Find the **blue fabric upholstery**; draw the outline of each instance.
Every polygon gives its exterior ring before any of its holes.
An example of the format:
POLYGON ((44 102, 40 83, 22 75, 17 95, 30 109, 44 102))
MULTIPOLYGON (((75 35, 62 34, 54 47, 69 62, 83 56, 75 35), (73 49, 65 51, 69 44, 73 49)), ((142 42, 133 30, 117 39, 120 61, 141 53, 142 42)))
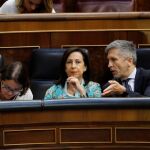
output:
POLYGON ((33 98, 36 99, 43 99, 44 96, 46 91, 54 82, 54 81, 58 79, 59 75, 59 69, 61 61, 61 59, 64 53, 65 49, 57 48, 42 48, 38 49, 34 49, 32 53, 30 68, 31 78, 31 89, 33 93, 33 98))
POLYGON ((0 53, 0 71, 4 65, 4 58, 0 53))
POLYGON ((137 67, 143 67, 145 69, 150 69, 150 61, 149 63, 150 59, 150 48, 138 48, 137 51, 137 67))

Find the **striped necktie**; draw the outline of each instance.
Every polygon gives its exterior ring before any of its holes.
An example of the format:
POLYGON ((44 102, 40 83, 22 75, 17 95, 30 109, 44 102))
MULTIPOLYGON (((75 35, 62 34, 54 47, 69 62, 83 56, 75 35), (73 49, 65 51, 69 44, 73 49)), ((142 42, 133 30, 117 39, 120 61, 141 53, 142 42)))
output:
POLYGON ((127 91, 132 91, 132 89, 130 85, 128 83, 131 78, 129 78, 127 79, 122 81, 122 82, 126 88, 127 91))

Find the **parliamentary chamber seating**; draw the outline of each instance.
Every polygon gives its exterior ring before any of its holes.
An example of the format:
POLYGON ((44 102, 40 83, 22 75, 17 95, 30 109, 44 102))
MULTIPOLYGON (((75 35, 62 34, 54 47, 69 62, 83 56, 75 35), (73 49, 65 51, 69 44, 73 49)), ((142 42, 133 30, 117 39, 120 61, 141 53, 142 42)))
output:
POLYGON ((150 56, 150 48, 137 48, 137 67, 142 67, 146 69, 150 69, 150 62, 149 64, 150 56))
POLYGON ((39 49, 34 49, 32 52, 32 56, 30 66, 31 85, 31 89, 33 93, 34 97, 34 99, 43 99, 44 96, 46 91, 54 82, 54 81, 58 79, 59 75, 59 69, 61 61, 62 56, 65 50, 66 49, 56 48, 41 48, 39 49))
MULTIPOLYGON (((32 51, 32 55, 30 65, 30 71, 31 85, 31 89, 33 93, 34 97, 34 99, 43 99, 44 96, 47 89, 58 79, 59 75, 59 71, 62 57, 64 53, 65 49, 59 48, 41 48, 39 49, 35 49, 32 51)), ((138 67, 142 67, 146 69, 150 69, 150 65, 149 61, 150 55, 150 48, 138 48, 137 51, 137 56, 138 60, 137 65, 138 67)))

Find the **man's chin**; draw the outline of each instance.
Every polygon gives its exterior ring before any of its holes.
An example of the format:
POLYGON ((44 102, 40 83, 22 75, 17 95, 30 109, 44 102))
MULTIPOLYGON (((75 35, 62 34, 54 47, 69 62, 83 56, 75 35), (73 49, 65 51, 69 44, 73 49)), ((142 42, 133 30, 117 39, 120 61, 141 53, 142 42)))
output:
POLYGON ((119 78, 121 77, 117 74, 113 74, 113 77, 115 78, 119 78))

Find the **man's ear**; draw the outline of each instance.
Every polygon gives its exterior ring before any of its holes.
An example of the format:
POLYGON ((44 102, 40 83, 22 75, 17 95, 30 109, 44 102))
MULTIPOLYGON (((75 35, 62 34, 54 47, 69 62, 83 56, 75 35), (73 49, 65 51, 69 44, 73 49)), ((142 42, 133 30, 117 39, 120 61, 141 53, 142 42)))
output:
POLYGON ((133 62, 133 58, 128 58, 128 61, 129 65, 131 64, 135 64, 133 62))

